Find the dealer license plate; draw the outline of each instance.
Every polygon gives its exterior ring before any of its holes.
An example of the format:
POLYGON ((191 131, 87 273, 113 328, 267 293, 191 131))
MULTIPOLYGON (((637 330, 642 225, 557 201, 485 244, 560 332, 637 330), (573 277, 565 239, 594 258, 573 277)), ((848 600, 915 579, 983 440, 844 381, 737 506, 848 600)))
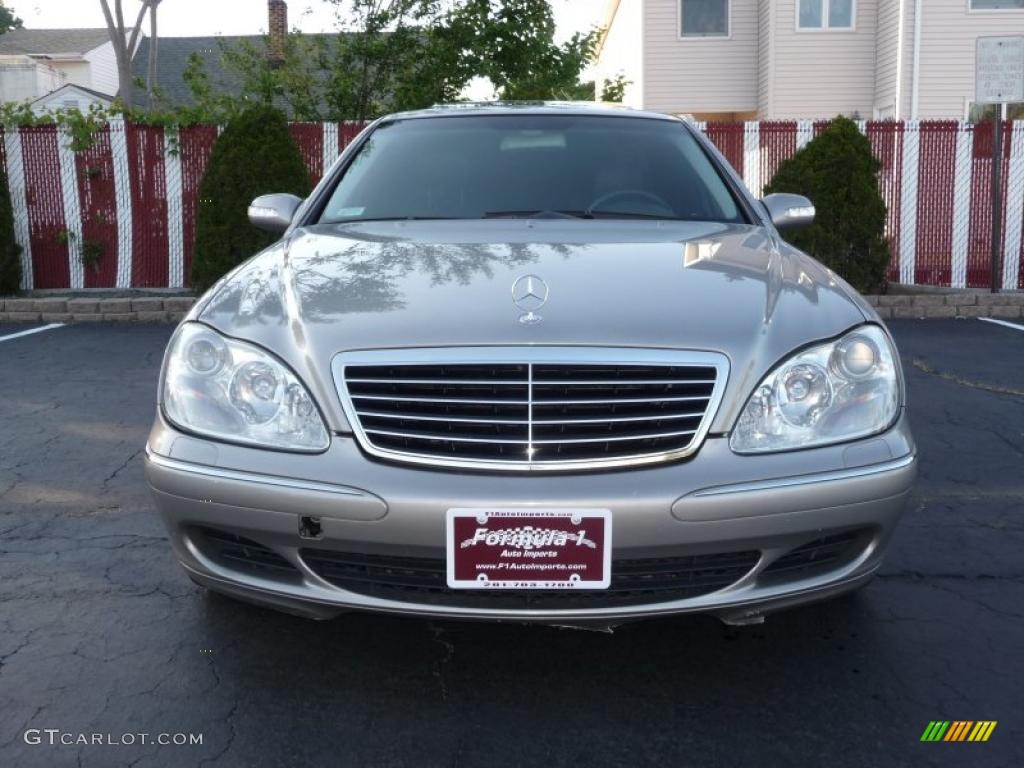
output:
POLYGON ((592 589, 604 589, 609 586, 611 575, 612 522, 610 510, 602 509, 450 509, 446 515, 447 585, 454 589, 592 589))

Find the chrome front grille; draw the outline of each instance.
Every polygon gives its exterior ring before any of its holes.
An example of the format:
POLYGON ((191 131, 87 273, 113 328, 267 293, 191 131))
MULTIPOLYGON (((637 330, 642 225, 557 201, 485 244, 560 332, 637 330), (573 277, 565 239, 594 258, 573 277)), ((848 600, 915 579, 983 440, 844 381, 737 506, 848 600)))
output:
POLYGON ((719 402, 727 374, 726 358, 715 354, 651 350, 539 347, 506 347, 361 352, 338 355, 334 368, 336 382, 354 431, 365 450, 377 456, 428 464, 516 470, 582 468, 656 462, 689 455, 699 447, 719 402))

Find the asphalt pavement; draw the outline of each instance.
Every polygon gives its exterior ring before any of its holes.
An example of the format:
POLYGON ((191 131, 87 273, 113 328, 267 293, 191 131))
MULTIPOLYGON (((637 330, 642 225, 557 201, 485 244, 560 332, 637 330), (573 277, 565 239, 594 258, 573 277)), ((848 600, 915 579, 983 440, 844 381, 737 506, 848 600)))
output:
MULTIPOLYGON (((156 378, 170 326, 71 325, 0 343, 0 766, 547 766, 1021 766, 1024 753, 1024 331, 972 320, 891 322, 906 367, 910 413, 922 460, 919 486, 880 576, 858 595, 771 616, 763 626, 731 629, 708 617, 686 617, 629 624, 607 633, 530 626, 440 622, 351 614, 331 622, 312 622, 206 594, 191 583, 174 561, 142 477, 142 451, 153 414, 156 378), (921 743, 922 732, 934 720, 998 721, 986 743, 921 743), (202 744, 156 744, 161 734, 201 735, 202 744)), ((0 324, 0 338, 26 327, 0 324)))

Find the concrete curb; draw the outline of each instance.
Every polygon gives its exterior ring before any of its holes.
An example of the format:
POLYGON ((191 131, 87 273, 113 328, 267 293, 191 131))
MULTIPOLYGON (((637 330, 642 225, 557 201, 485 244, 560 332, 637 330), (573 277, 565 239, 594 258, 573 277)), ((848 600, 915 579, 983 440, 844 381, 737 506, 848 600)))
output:
MULTIPOLYGON (((0 322, 50 322, 69 323, 92 322, 178 323, 183 319, 197 299, 190 297, 96 298, 47 298, 16 298, 0 299, 0 322)), ((997 293, 962 292, 938 294, 891 294, 865 297, 883 319, 929 319, 986 317, 1011 320, 1024 318, 1024 292, 997 293)))
POLYGON ((66 323, 92 322, 179 323, 197 300, 191 297, 95 298, 49 298, 16 298, 0 299, 0 322, 33 322, 66 323))
POLYGON ((984 317, 1003 319, 1019 319, 1024 317, 1024 292, 998 293, 963 292, 959 293, 865 296, 883 319, 977 318, 984 317))

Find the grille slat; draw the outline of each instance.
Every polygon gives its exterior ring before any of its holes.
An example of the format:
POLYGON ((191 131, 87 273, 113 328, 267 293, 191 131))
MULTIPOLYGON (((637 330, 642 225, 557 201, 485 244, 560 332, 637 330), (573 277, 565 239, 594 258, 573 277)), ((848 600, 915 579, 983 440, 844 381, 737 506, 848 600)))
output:
POLYGON ((394 419, 410 421, 421 421, 452 422, 476 424, 525 425, 530 422, 525 419, 479 419, 449 416, 440 417, 436 416, 414 415, 407 413, 360 412, 364 419, 369 418, 394 419))
MULTIPOLYGON (((443 354, 460 354, 452 350, 409 350, 393 354, 423 358, 434 354, 442 361, 361 364, 359 352, 337 369, 339 385, 362 446, 379 455, 425 463, 519 469, 617 465, 685 456, 696 449, 723 389, 726 364, 710 353, 667 353, 636 350, 566 349, 567 356, 593 357, 605 353, 614 358, 648 358, 635 364, 595 362, 569 363, 549 360, 553 349, 480 349, 482 356, 493 358, 508 356, 534 359, 489 363, 443 362, 443 354), (648 362, 660 355, 667 357, 664 364, 648 362), (693 356, 693 364, 678 361, 693 356)), ((364 353, 377 360, 390 352, 364 353)))
POLYGON ((424 402, 464 404, 509 405, 529 405, 529 400, 493 399, 476 399, 411 397, 397 396, 367 395, 352 393, 352 399, 358 400, 409 402, 415 403, 424 402))

